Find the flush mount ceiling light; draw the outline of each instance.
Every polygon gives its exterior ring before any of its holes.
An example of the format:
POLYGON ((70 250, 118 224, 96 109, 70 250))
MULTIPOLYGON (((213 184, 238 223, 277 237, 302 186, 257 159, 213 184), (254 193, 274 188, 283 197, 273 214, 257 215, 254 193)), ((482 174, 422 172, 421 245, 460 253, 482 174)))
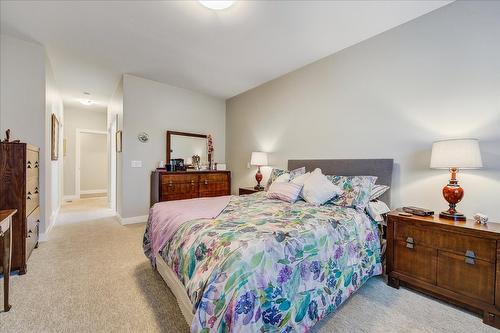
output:
POLYGON ((93 100, 89 99, 79 99, 78 101, 82 104, 88 106, 96 104, 97 103, 93 100))
POLYGON ((204 6, 210 9, 215 10, 223 10, 228 8, 234 4, 234 1, 211 0, 199 0, 200 3, 204 6))

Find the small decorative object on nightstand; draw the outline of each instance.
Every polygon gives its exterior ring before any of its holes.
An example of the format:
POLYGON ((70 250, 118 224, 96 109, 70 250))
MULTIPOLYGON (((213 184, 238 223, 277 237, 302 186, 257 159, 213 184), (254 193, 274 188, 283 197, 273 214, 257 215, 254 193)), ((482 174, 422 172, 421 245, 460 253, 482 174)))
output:
POLYGON ((388 214, 386 263, 389 285, 396 288, 402 285, 411 287, 435 297, 466 308, 482 315, 484 323, 500 329, 500 224, 492 223, 486 225, 477 223, 470 219, 463 222, 429 216, 402 215, 397 210, 388 214))
POLYGON ((459 186, 456 175, 460 169, 476 169, 482 167, 482 162, 478 140, 476 139, 451 139, 439 141, 433 143, 430 167, 437 169, 448 169, 451 173, 451 178, 448 184, 442 190, 444 198, 449 204, 449 209, 440 213, 439 217, 456 220, 465 221, 467 217, 456 210, 456 204, 462 200, 465 191, 459 186))
POLYGON ((256 189, 254 190, 263 190, 263 188, 260 184, 260 181, 261 183, 263 177, 259 167, 267 165, 268 163, 267 153, 263 152, 252 152, 250 165, 251 164, 253 166, 257 166, 258 168, 255 178, 257 182, 257 184, 254 188, 256 189))
POLYGON ((261 191, 263 191, 263 188, 258 190, 259 189, 255 189, 255 187, 240 187, 239 190, 239 195, 243 195, 252 194, 261 191))

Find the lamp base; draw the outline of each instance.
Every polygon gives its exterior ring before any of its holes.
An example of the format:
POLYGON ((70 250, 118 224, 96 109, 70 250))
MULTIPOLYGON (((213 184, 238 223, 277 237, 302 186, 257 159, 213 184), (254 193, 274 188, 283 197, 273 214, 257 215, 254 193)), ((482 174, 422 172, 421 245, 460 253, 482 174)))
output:
POLYGON ((255 187, 254 185, 254 189, 260 191, 264 190, 264 187, 260 185, 256 185, 255 187))
POLYGON ((449 219, 457 221, 464 221, 466 220, 466 216, 464 214, 457 212, 444 211, 440 213, 439 216, 441 218, 449 219))

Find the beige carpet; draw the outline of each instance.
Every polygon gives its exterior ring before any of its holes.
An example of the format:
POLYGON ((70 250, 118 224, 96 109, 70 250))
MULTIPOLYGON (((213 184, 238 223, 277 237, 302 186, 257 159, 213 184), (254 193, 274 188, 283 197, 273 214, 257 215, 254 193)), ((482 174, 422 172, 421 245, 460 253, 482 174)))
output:
MULTIPOLYGON (((28 273, 23 276, 16 276, 11 279, 12 311, 0 314, 0 332, 189 332, 188 328, 172 294, 157 273, 153 271, 142 253, 141 243, 144 224, 121 226, 113 216, 96 220, 62 224, 54 228, 48 242, 41 243, 39 249, 35 250, 28 264, 28 273)), ((492 328, 484 325, 479 317, 405 289, 396 290, 385 285, 381 278, 373 278, 336 313, 316 325, 312 332, 497 332, 492 328)), ((62 215, 78 211, 76 205, 87 205, 80 202, 64 208, 62 215)), ((84 209, 80 209, 80 214, 86 214, 84 209)), ((71 221, 80 220, 73 217, 71 221)))

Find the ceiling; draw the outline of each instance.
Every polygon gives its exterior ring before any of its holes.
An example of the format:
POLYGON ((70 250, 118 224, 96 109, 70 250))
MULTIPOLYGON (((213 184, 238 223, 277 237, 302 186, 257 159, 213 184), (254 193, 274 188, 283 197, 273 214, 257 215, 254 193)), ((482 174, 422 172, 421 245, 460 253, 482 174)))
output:
POLYGON ((221 98, 228 98, 427 13, 451 2, 449 1, 389 1, 237 1, 231 8, 221 11, 212 11, 193 1, 2 1, 0 7, 1 33, 41 43, 46 47, 52 67, 66 106, 74 105, 86 90, 102 109, 106 106, 123 73, 127 73, 185 88, 221 98))

